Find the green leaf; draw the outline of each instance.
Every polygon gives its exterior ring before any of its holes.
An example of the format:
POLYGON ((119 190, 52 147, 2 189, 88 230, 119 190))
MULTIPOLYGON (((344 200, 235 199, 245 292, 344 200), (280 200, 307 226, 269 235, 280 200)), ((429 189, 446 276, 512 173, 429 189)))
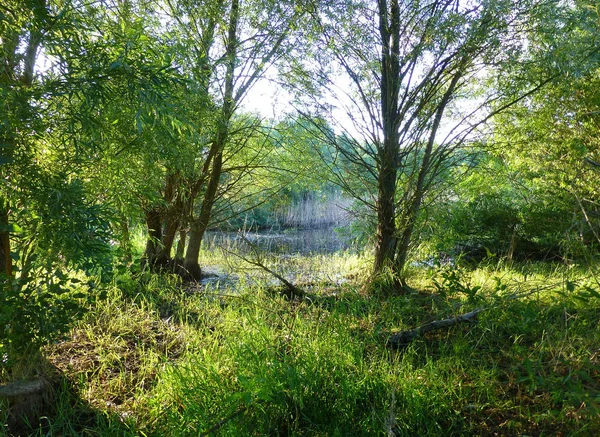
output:
POLYGON ((8 232, 13 233, 19 233, 23 232, 23 230, 20 226, 15 223, 11 223, 8 227, 8 232))

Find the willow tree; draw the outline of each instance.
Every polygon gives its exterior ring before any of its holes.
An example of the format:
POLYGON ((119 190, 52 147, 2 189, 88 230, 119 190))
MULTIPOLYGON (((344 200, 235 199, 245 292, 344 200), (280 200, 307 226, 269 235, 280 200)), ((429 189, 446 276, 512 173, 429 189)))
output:
POLYGON ((496 66, 509 63, 516 68, 525 58, 524 30, 536 5, 532 2, 517 2, 502 0, 463 2, 456 0, 377 0, 377 2, 326 2, 313 16, 320 24, 322 37, 316 50, 328 65, 328 71, 316 63, 304 63, 304 71, 317 78, 322 96, 328 96, 328 107, 316 99, 308 100, 316 112, 325 113, 346 133, 343 138, 323 132, 335 149, 334 159, 343 158, 348 165, 332 166, 339 183, 347 188, 373 212, 377 222, 374 273, 391 272, 399 284, 405 285, 404 272, 417 220, 427 194, 443 170, 453 163, 456 151, 474 141, 485 122, 546 83, 550 79, 542 74, 528 90, 508 96, 506 91, 480 86, 497 74, 496 66), (364 191, 356 190, 356 184, 347 184, 348 179, 363 181, 364 191))
MULTIPOLYGON (((3 208, 1 234, 3 241, 0 304, 0 348, 12 353, 14 349, 35 351, 36 347, 64 331, 89 302, 99 296, 97 288, 79 279, 70 279, 75 270, 79 278, 107 279, 112 264, 110 242, 113 237, 110 224, 115 197, 109 188, 123 186, 117 182, 101 185, 98 180, 118 178, 115 174, 102 173, 108 166, 104 159, 107 155, 122 156, 127 149, 148 150, 147 144, 143 144, 146 127, 159 120, 164 101, 162 93, 173 84, 174 71, 168 60, 133 51, 140 26, 125 35, 130 28, 115 25, 107 11, 110 4, 102 2, 83 4, 75 0, 6 1, 0 8, 1 71, 0 130, 1 155, 0 168, 0 193, 3 208)), ((154 48, 146 34, 137 38, 148 42, 143 48, 154 48)))
MULTIPOLYGON (((51 159, 46 159, 55 149, 69 147, 63 143, 53 144, 51 138, 58 136, 55 127, 64 114, 54 113, 53 101, 64 96, 66 88, 75 85, 67 76, 58 81, 49 74, 41 74, 35 69, 43 48, 48 53, 61 43, 57 33, 74 36, 76 32, 68 2, 60 5, 42 0, 28 2, 8 1, 1 7, 0 34, 0 91, 1 95, 0 106, 0 235, 2 260, 0 264, 0 348, 10 366, 16 360, 36 353, 39 346, 65 329, 81 308, 80 301, 72 297, 64 272, 74 269, 87 270, 93 265, 92 249, 97 249, 98 260, 108 249, 106 222, 98 214, 100 209, 84 202, 85 191, 72 165, 68 180, 51 159)), ((88 290, 83 287, 78 297, 89 297, 88 290)))
MULTIPOLYGON (((178 229, 189 229, 189 239, 181 269, 182 275, 196 279, 200 278, 199 251, 203 236, 211 221, 214 206, 218 199, 221 184, 227 170, 223 163, 227 147, 236 148, 231 133, 233 120, 249 90, 282 55, 287 50, 289 38, 304 13, 299 1, 220 0, 215 2, 198 0, 168 0, 165 12, 171 17, 169 25, 178 36, 182 50, 181 55, 182 65, 199 92, 205 92, 207 105, 202 112, 198 111, 195 122, 203 134, 197 136, 200 146, 191 171, 178 181, 179 191, 185 194, 184 206, 178 211, 172 209, 167 215, 172 213, 181 217, 178 221, 178 229)), ((173 238, 164 239, 162 253, 169 256, 173 238)), ((162 226, 167 231, 167 218, 164 214, 154 227, 162 226)), ((170 203, 175 207, 176 195, 170 203)), ((175 227, 169 227, 170 236, 175 227)))

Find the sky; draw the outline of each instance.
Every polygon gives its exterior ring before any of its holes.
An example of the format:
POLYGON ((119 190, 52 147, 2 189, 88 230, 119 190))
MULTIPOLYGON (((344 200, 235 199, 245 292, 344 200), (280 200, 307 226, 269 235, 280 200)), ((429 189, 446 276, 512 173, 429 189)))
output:
MULTIPOLYGON (((277 83, 275 69, 271 66, 271 70, 266 72, 265 77, 259 79, 249 91, 240 104, 242 110, 260 114, 263 118, 268 119, 280 120, 289 114, 294 114, 295 110, 293 100, 293 96, 277 83)), ((333 110, 332 116, 335 118, 334 129, 338 134, 344 132, 358 138, 361 136, 356 129, 344 110, 338 108, 333 110)), ((336 84, 344 82, 344 78, 333 79, 336 84)), ((328 102, 336 106, 332 96, 328 102)))
POLYGON ((269 74, 265 78, 259 79, 244 98, 242 102, 241 107, 246 111, 255 112, 267 119, 281 119, 287 114, 293 112, 292 101, 292 96, 288 93, 273 80, 273 76, 269 74))

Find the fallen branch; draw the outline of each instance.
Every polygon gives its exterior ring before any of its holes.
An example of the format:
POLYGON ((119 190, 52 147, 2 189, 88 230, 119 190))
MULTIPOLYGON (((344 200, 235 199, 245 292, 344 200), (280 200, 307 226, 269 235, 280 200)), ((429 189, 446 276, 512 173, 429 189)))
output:
POLYGON ((229 422, 245 412, 247 409, 247 407, 243 406, 225 418, 221 420, 211 427, 200 434, 201 437, 204 437, 217 432, 219 430, 225 425, 229 422))
POLYGON ((390 336, 387 341, 387 346, 394 349, 400 349, 405 347, 417 338, 433 330, 444 328, 463 322, 476 322, 478 314, 483 311, 498 307, 509 301, 521 299, 532 295, 538 293, 543 290, 549 290, 562 284, 560 283, 548 284, 529 290, 514 293, 504 298, 504 301, 487 307, 476 309, 468 313, 455 317, 431 322, 420 326, 414 329, 400 332, 390 336))
POLYGON ((465 314, 456 317, 439 320, 422 325, 414 329, 400 332, 393 335, 388 338, 387 345, 394 349, 400 349, 405 347, 418 338, 431 331, 448 327, 459 323, 466 322, 472 323, 476 321, 479 313, 485 310, 485 309, 477 309, 465 314))
POLYGON ((240 238, 249 246, 254 257, 252 258, 247 257, 238 253, 227 250, 227 252, 232 254, 250 265, 257 267, 270 274, 282 283, 284 287, 282 294, 291 299, 302 298, 305 294, 303 290, 293 284, 278 273, 267 266, 265 262, 263 261, 264 257, 257 247, 244 235, 240 233, 240 238))

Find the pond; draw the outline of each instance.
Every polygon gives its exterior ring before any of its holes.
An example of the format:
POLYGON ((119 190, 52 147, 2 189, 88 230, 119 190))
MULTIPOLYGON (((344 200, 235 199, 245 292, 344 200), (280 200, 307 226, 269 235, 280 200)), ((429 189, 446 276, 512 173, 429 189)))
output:
MULTIPOLYGON (((244 237, 259 250, 273 254, 281 255, 329 254, 352 248, 350 238, 341 234, 332 227, 312 229, 290 229, 283 231, 265 231, 244 233, 244 237)), ((239 233, 233 232, 225 232, 211 231, 206 233, 203 243, 203 250, 223 250, 235 252, 247 252, 251 249, 249 245, 239 233)))

